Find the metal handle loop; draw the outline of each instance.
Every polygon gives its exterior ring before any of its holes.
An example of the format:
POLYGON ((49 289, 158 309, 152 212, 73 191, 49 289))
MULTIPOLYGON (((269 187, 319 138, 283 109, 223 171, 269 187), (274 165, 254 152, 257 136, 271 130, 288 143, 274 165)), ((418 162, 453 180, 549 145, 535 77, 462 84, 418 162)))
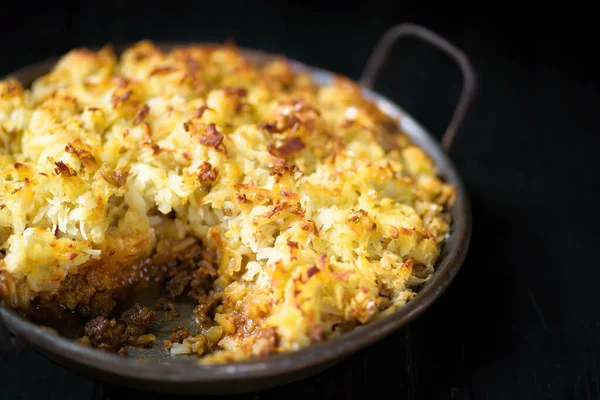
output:
POLYGON ((415 36, 450 56, 459 65, 463 78, 463 85, 461 94, 452 118, 441 140, 442 147, 448 152, 450 149, 458 131, 468 113, 476 93, 477 79, 475 71, 466 55, 460 50, 439 35, 419 25, 408 23, 395 26, 389 29, 378 42, 367 63, 360 78, 360 84, 367 88, 372 88, 380 70, 387 58, 392 47, 398 39, 407 36, 415 36))

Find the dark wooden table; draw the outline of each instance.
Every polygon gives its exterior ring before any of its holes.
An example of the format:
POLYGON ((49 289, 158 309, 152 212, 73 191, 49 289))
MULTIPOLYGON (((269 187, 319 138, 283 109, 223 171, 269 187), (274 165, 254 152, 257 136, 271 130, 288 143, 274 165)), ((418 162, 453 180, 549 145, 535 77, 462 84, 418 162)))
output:
MULTIPOLYGON (((27 4, 0 5, 0 47, 3 55, 0 72, 6 73, 21 65, 78 45, 146 38, 178 40, 221 40, 232 34, 240 44, 289 53, 292 57, 356 77, 377 37, 392 24, 409 20, 426 24, 466 50, 480 73, 480 94, 452 153, 472 197, 474 228, 469 255, 455 282, 430 310, 407 327, 327 371, 306 380, 264 392, 241 395, 238 399, 348 399, 371 398, 447 399, 600 399, 599 376, 600 327, 599 216, 596 205, 599 192, 600 88, 595 75, 599 65, 559 31, 553 21, 535 20, 536 32, 529 31, 529 21, 507 20, 483 9, 476 10, 457 4, 442 6, 417 2, 382 2, 375 6, 355 0, 325 6, 315 2, 246 5, 243 13, 227 13, 235 6, 195 4, 156 8, 140 2, 117 2, 85 6, 65 2, 32 11, 27 4)), ((459 75, 450 62, 424 46, 408 43, 399 46, 377 88, 410 111, 434 133, 443 131, 459 89, 459 75)), ((137 397, 138 392, 102 384, 62 369, 28 349, 16 357, 0 361, 0 399, 121 399, 137 397)), ((160 398, 159 394, 143 394, 146 399, 160 398)), ((576 33, 587 33, 582 24, 576 33)))

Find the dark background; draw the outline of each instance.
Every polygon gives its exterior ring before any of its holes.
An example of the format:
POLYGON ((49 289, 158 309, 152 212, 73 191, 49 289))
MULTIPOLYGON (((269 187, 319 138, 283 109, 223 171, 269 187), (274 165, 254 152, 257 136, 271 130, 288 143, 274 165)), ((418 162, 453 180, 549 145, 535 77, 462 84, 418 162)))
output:
MULTIPOLYGON (((325 372, 301 382, 264 392, 239 396, 244 399, 391 398, 430 399, 599 399, 600 327, 599 264, 595 255, 600 247, 597 202, 599 191, 598 169, 600 85, 596 77, 600 66, 594 55, 598 48, 591 9, 575 3, 518 4, 415 1, 360 1, 185 2, 115 1, 4 2, 0 7, 0 74, 79 46, 91 46, 150 38, 156 40, 222 41, 231 37, 240 45, 284 53, 293 58, 357 78, 378 37, 391 25, 409 21, 425 25, 449 39, 469 55, 479 74, 479 95, 451 154, 469 190, 472 202, 474 227, 469 256, 454 283, 433 307, 409 326, 325 372)), ((460 86, 460 75, 452 63, 423 44, 408 40, 398 45, 376 88, 412 113, 434 134, 440 135, 450 117, 460 86)), ((133 397, 139 393, 94 382, 60 368, 28 349, 13 358, 0 360, 0 398, 112 399, 133 397)))

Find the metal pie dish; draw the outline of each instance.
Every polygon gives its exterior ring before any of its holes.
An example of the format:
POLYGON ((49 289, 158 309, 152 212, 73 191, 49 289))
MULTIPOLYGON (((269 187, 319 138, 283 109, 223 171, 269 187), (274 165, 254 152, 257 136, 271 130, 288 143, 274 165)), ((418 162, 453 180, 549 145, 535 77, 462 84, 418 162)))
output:
MULTIPOLYGON (((404 24, 392 28, 384 35, 375 49, 360 80, 365 95, 373 101, 388 115, 399 119, 401 128, 416 145, 423 149, 436 165, 440 178, 456 187, 456 200, 450 211, 452 218, 451 232, 444 246, 432 276, 420 289, 416 296, 399 309, 389 315, 356 328, 336 338, 315 344, 297 351, 272 355, 257 359, 226 364, 200 365, 191 357, 173 357, 158 343, 152 348, 130 352, 133 356, 125 357, 81 345, 68 338, 60 336, 22 317, 4 305, 0 305, 0 353, 16 353, 24 342, 54 362, 89 377, 110 383, 144 390, 188 394, 226 394, 260 390, 288 383, 317 373, 341 361, 354 353, 400 329, 416 318, 432 305, 452 282, 465 258, 471 235, 471 212, 467 192, 454 164, 447 153, 475 95, 476 80, 474 71, 465 55, 445 40, 425 28, 410 24, 404 24), (401 108, 385 97, 370 89, 382 64, 395 41, 404 36, 415 36, 437 47, 457 62, 463 74, 463 90, 456 110, 441 143, 401 108), (142 354, 143 359, 135 358, 142 354)), ((25 67, 11 74, 26 87, 35 79, 49 71, 58 59, 51 59, 25 67)), ((334 73, 290 60, 296 70, 308 71, 317 84, 326 84, 334 78, 334 73)), ((241 48, 242 53, 256 62, 263 62, 275 56, 261 51, 241 48)), ((158 43, 157 46, 165 50, 191 43, 158 43)), ((128 45, 122 45, 115 50, 124 49, 128 45)), ((169 332, 167 327, 161 327, 161 331, 169 332)))

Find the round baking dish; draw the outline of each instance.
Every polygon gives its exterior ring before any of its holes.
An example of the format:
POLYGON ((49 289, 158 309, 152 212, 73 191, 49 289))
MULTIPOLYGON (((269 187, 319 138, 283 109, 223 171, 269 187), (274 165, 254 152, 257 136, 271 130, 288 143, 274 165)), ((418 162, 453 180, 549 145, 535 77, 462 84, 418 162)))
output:
MULTIPOLYGON (((317 373, 404 326, 424 312, 448 287, 457 273, 466 255, 471 235, 471 212, 467 192, 455 167, 447 153, 475 95, 476 80, 474 71, 465 55, 444 39, 421 26, 404 24, 392 28, 385 34, 376 47, 360 80, 365 94, 390 116, 399 117, 402 130, 433 159, 441 177, 456 187, 456 201, 451 210, 453 221, 451 234, 445 245, 434 274, 413 299, 394 313, 355 329, 339 337, 295 352, 275 355, 259 359, 222 365, 200 365, 189 360, 169 357, 161 346, 146 351, 144 360, 116 355, 80 345, 69 339, 61 337, 25 319, 6 307, 0 305, 0 353, 16 352, 25 342, 42 354, 61 365, 87 376, 114 384, 147 390, 175 393, 200 394, 223 394, 259 390, 284 384, 317 373), (453 117, 440 143, 417 122, 393 102, 371 90, 378 71, 396 40, 406 36, 416 36, 441 50, 457 62, 463 74, 463 90, 453 117)), ((26 86, 36 78, 50 70, 57 59, 53 59, 28 66, 12 74, 26 86)), ((334 73, 292 61, 294 69, 308 71, 317 83, 325 83, 333 79, 334 73)), ((259 63, 274 56, 257 50, 243 49, 244 54, 259 63)), ((164 50, 188 43, 157 43, 164 50)))

